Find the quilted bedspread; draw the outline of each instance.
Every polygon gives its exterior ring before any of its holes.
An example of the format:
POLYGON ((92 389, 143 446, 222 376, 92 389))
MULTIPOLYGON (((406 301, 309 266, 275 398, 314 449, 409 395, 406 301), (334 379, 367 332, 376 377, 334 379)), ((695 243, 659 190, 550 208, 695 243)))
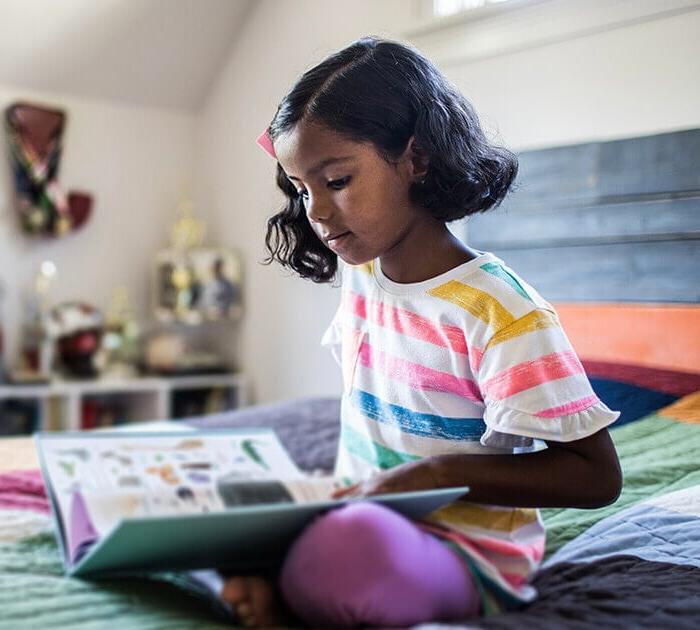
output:
POLYGON ((584 530, 602 519, 646 498, 700 484, 700 392, 696 392, 647 417, 611 430, 610 434, 614 442, 623 468, 624 482, 622 494, 613 505, 597 510, 548 509, 541 512, 547 525, 547 556, 584 530))
MULTIPOLYGON (((647 417, 610 431, 620 455, 625 481, 623 494, 615 504, 600 510, 544 510, 543 515, 549 531, 548 558, 535 583, 541 596, 525 610, 478 621, 478 627, 596 628, 605 627, 698 627, 700 615, 700 392, 647 417)), ((230 628, 210 601, 188 579, 187 575, 160 575, 136 579, 93 582, 65 577, 52 529, 40 474, 31 470, 0 475, 0 628, 31 628, 50 627, 92 629, 118 623, 120 628, 230 628)))
POLYGON ((483 620, 480 628, 509 628, 535 627, 539 629, 582 628, 682 628, 700 628, 700 392, 684 398, 653 415, 611 431, 621 460, 625 480, 622 496, 614 505, 598 510, 547 510, 544 514, 548 527, 550 554, 534 581, 539 593, 538 599, 523 610, 483 620))
POLYGON ((700 626, 700 484, 645 501, 605 518, 564 546, 547 561, 535 581, 541 597, 525 610, 485 620, 480 628, 521 628, 528 624, 538 628, 669 628, 694 630, 700 626))

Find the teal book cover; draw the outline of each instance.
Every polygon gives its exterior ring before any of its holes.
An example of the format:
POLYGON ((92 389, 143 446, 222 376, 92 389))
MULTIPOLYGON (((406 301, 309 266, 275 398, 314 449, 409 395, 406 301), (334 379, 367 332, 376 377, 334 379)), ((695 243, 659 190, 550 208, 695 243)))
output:
MULTIPOLYGON (((67 575, 95 577, 158 571, 172 571, 211 568, 253 570, 271 568, 281 561, 287 548, 313 518, 326 511, 358 499, 330 499, 332 491, 352 481, 307 476, 297 468, 271 429, 155 432, 85 432, 36 434, 35 438, 67 575)), ((373 496, 369 498, 411 518, 419 518, 468 493, 467 487, 373 496)))

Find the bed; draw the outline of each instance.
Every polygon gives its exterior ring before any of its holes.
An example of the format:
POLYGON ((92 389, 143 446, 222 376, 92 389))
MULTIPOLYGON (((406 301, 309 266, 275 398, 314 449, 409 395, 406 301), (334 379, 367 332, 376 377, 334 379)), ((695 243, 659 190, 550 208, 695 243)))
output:
MULTIPOLYGON (((504 210, 516 229, 504 234, 493 215, 468 224, 469 238, 479 249, 493 249, 551 299, 600 399, 623 414, 610 430, 622 463, 624 482, 623 494, 613 505, 597 510, 549 509, 542 512, 549 533, 545 561, 534 581, 540 597, 523 610, 451 626, 489 628, 630 628, 695 628, 700 626, 700 307, 697 281, 700 175, 692 166, 700 160, 700 130, 533 152, 521 155, 525 181, 537 182, 504 210), (572 260, 563 276, 560 268, 526 269, 553 249, 572 260), (553 207, 572 221, 574 208, 581 228, 573 238, 555 218, 553 207), (546 198, 546 179, 563 181, 566 194, 546 198), (607 271, 604 282, 589 259, 597 257, 607 271), (539 234, 524 247, 521 234, 539 234)), ((0 628, 60 627, 86 629, 118 623, 120 628, 225 628, 232 621, 187 574, 158 574, 130 580, 91 582, 64 578, 33 447, 28 437, 0 439, 0 628)), ((198 427, 273 426, 299 467, 307 471, 332 469, 338 435, 339 401, 335 398, 311 398, 250 407, 226 414, 185 421, 198 427)))
MULTIPOLYGON (((686 396, 641 386, 619 376, 593 379, 599 388, 605 383, 610 399, 615 381, 622 387, 616 393, 625 399, 630 389, 648 391, 650 401, 658 394, 675 398, 673 403, 640 418, 638 397, 622 408, 624 424, 610 431, 620 454, 625 480, 623 494, 614 505, 598 510, 544 510, 543 515, 548 531, 547 559, 535 582, 541 596, 525 610, 466 624, 470 627, 508 628, 530 623, 539 628, 650 627, 696 628, 700 617, 700 376, 682 375, 685 390, 696 388, 686 396)), ((155 575, 150 578, 93 583, 64 577, 32 445, 28 438, 6 439, 0 447, 0 455, 12 452, 13 460, 0 459, 5 467, 9 462, 15 471, 0 473, 0 627, 15 628, 60 627, 97 628, 117 619, 121 628, 230 628, 225 615, 186 574, 155 575)), ((219 416, 190 420, 194 426, 274 426, 295 460, 306 470, 327 469, 332 465, 337 434, 339 404, 337 399, 307 399, 250 408, 219 416)))

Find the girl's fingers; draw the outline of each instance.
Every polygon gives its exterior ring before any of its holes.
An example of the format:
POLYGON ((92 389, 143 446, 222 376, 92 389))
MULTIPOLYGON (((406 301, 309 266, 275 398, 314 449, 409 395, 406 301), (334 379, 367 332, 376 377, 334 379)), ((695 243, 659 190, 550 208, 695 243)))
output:
POLYGON ((351 496, 356 492, 358 488, 358 484, 347 487, 334 490, 330 498, 336 499, 344 497, 351 496))

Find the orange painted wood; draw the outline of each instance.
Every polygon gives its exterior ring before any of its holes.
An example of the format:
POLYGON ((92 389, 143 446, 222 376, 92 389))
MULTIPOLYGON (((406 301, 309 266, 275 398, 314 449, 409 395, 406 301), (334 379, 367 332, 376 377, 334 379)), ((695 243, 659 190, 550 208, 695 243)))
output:
POLYGON ((700 372, 700 305, 592 303, 554 303, 566 333, 580 357, 586 359, 631 364, 693 372, 700 372))

